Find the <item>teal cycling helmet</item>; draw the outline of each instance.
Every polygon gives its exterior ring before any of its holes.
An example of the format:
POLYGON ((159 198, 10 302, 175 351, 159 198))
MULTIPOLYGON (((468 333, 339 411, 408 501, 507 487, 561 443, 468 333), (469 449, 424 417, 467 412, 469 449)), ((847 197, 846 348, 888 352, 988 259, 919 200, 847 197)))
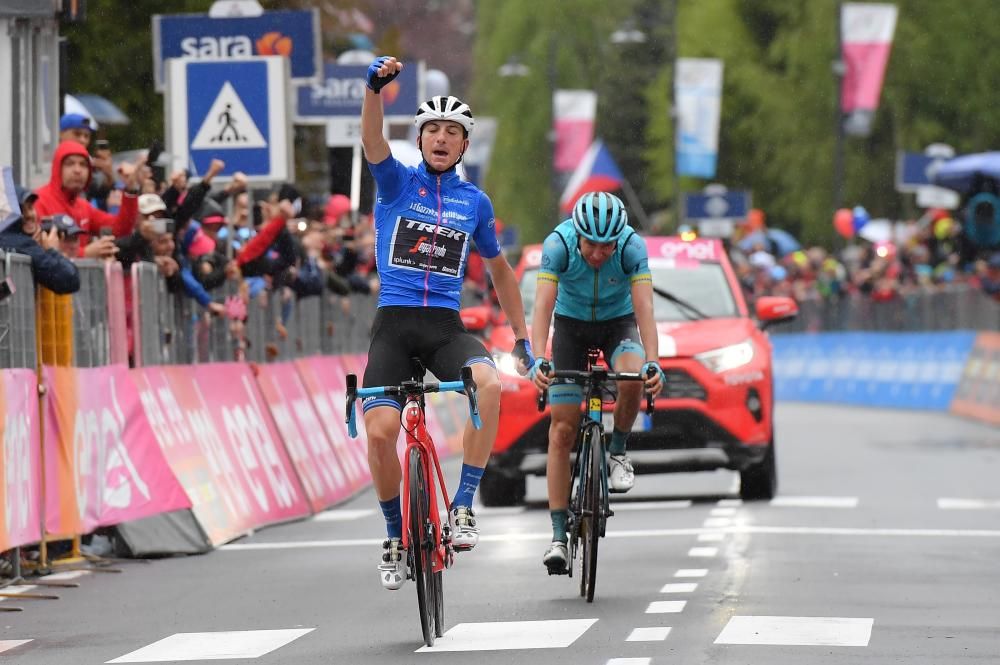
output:
POLYGON ((623 203, 617 196, 604 192, 594 192, 583 195, 577 202, 573 209, 572 220, 577 233, 593 242, 600 243, 608 243, 616 241, 628 226, 628 216, 623 203))

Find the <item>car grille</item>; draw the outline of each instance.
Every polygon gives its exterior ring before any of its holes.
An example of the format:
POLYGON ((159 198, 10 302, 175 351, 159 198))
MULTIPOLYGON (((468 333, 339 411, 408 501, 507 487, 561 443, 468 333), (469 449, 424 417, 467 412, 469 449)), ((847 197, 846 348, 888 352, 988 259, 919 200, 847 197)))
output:
POLYGON ((705 401, 707 396, 706 390, 685 370, 677 368, 668 368, 664 370, 665 378, 665 382, 660 394, 660 397, 674 399, 696 399, 705 401))

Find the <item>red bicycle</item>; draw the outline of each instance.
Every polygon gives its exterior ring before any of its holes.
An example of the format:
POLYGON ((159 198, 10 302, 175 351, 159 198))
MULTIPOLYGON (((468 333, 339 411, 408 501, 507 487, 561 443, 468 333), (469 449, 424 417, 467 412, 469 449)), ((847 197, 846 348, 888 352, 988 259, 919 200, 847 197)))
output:
POLYGON ((407 578, 413 580, 416 587, 421 628, 426 646, 433 646, 435 637, 441 637, 444 628, 443 570, 451 566, 454 558, 450 528, 446 522, 442 524, 438 507, 438 494, 435 490, 435 477, 444 506, 448 506, 448 494, 435 446, 425 426, 425 394, 437 392, 464 392, 469 400, 470 414, 474 427, 481 428, 475 385, 470 366, 462 367, 460 381, 424 383, 424 367, 414 358, 414 379, 395 386, 358 388, 357 375, 347 375, 347 420, 350 437, 357 437, 355 401, 359 398, 378 396, 403 396, 406 400, 401 416, 401 423, 406 433, 405 463, 403 467, 403 524, 402 545, 407 554, 407 578))

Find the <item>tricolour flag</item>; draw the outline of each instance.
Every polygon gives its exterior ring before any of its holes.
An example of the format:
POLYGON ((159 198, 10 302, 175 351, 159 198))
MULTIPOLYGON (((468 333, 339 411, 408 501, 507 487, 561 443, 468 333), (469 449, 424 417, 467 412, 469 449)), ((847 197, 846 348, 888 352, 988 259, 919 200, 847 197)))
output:
POLYGON ((553 165, 556 171, 561 173, 572 171, 582 157, 593 140, 597 101, 597 94, 591 90, 556 90, 553 99, 553 118, 555 135, 554 158, 553 165))
POLYGON ((594 191, 601 191, 612 192, 621 188, 625 178, 602 140, 598 139, 592 143, 573 173, 560 199, 561 210, 566 213, 570 212, 581 195, 594 191))

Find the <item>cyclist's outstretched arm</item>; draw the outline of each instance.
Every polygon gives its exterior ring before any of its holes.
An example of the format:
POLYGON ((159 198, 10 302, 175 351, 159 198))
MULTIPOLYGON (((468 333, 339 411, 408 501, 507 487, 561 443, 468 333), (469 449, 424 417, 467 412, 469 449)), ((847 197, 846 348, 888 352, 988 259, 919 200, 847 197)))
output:
POLYGON ((512 268, 503 254, 499 254, 494 257, 484 259, 490 273, 499 302, 513 330, 516 340, 527 339, 527 330, 522 299, 516 277, 512 268))
MULTIPOLYGON (((536 283, 536 293, 532 318, 532 347, 536 352, 538 358, 547 357, 546 353, 551 321, 558 289, 558 283, 551 274, 540 273, 536 283)), ((541 390, 547 388, 549 381, 548 377, 532 376, 536 386, 541 390)))
POLYGON ((361 138, 366 160, 372 164, 378 164, 385 160, 390 154, 389 144, 384 136, 384 116, 382 98, 378 93, 384 80, 394 78, 401 70, 403 65, 392 56, 377 58, 369 68, 367 79, 368 86, 365 91, 362 108, 361 119, 361 138))

